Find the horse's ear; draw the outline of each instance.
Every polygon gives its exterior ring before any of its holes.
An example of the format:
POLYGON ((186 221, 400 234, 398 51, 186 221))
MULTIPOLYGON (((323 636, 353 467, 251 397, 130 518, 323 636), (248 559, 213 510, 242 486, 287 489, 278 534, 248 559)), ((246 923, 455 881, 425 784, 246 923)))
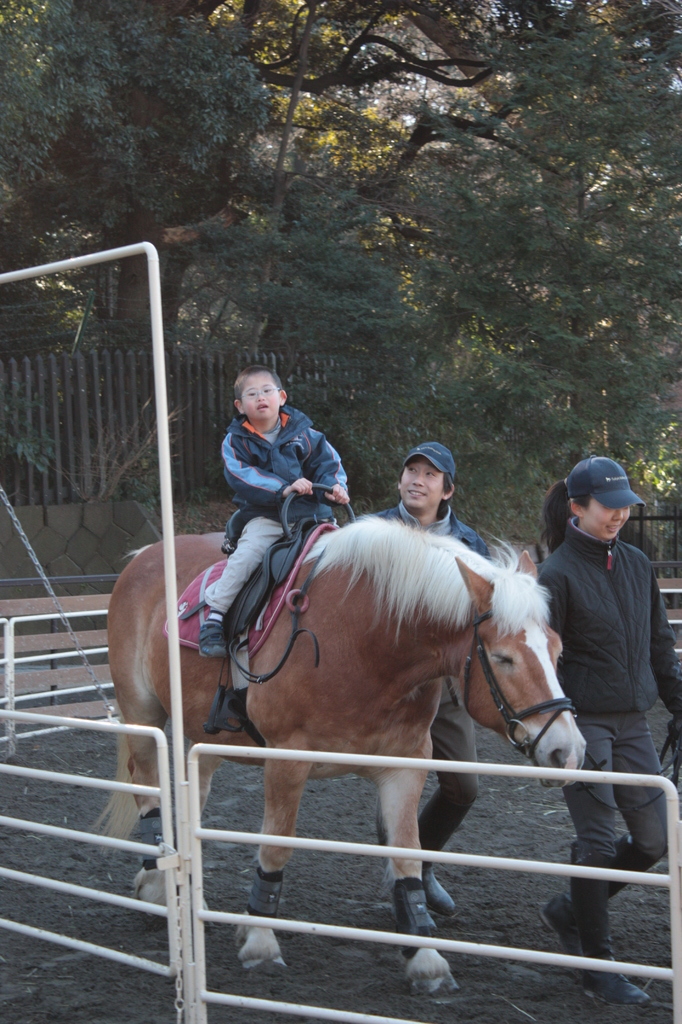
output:
POLYGON ((537 579, 538 574, 536 565, 531 558, 527 550, 524 550, 519 558, 518 567, 517 571, 528 574, 537 579))
POLYGON ((474 571, 468 566, 457 556, 456 561, 469 594, 479 615, 488 611, 491 607, 493 590, 492 584, 474 571))

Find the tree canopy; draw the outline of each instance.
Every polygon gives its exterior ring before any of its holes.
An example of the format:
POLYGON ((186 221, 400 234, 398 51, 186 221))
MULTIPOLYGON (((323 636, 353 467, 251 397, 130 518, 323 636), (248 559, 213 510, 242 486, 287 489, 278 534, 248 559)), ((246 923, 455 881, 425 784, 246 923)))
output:
MULTIPOLYGON (((676 412, 669 395, 680 374, 680 188, 681 182, 680 12, 674 0, 611 3, 558 0, 446 3, 253 0, 227 5, 206 0, 8 0, 0 14, 0 83, 9 101, 0 112, 0 258, 4 269, 148 239, 162 252, 165 313, 169 344, 278 351, 289 368, 306 352, 327 365, 325 384, 299 382, 292 396, 334 440, 349 468, 354 492, 371 505, 392 499, 401 454, 420 438, 437 437, 455 450, 461 483, 456 503, 475 523, 503 535, 532 528, 543 489, 587 452, 606 453, 625 462, 654 494, 675 494, 680 474, 676 412)), ((0 294, 0 348, 59 343, 60 331, 78 321, 88 290, 96 293, 88 343, 120 337, 128 344, 144 343, 146 324, 144 270, 132 260, 65 281, 12 287, 0 294)))

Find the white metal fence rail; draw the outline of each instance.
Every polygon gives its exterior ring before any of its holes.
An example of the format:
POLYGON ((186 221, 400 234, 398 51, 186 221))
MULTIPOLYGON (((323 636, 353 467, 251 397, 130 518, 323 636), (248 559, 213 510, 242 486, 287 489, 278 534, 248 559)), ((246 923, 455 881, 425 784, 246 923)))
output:
MULTIPOLYGON (((47 653, 16 656, 16 626, 26 623, 55 621, 61 619, 60 612, 15 616, 0 620, 4 637, 4 654, 0 659, 0 666, 3 670, 4 693, 0 700, 0 707, 8 711, 15 711, 17 704, 43 700, 43 703, 62 696, 86 693, 97 688, 94 683, 56 689, 37 690, 16 695, 16 679, 17 667, 76 658, 80 655, 74 650, 51 651, 47 653)), ((9 752, 13 754, 16 740, 36 735, 36 731, 16 732, 16 720, 8 717, 5 722, 5 736, 0 738, 0 743, 6 742, 9 746, 9 752)), ((76 618, 91 618, 108 615, 107 607, 100 609, 62 612, 70 620, 76 618)), ((90 646, 85 642, 84 647, 88 655, 108 654, 108 646, 90 646)), ((46 633, 41 641, 44 650, 48 651, 54 634, 46 633)), ((61 725, 55 727, 53 718, 50 728, 39 732, 61 731, 68 728, 64 720, 61 725)), ((50 671, 45 671, 45 683, 51 686, 56 682, 50 671)), ((112 682, 100 681, 98 685, 101 690, 114 688, 112 682)), ((40 650, 37 637, 35 650, 40 650)))
MULTIPOLYGON (((165 733, 157 728, 67 718, 66 727, 106 733, 111 735, 130 734, 152 737, 155 741, 159 774, 159 787, 143 786, 90 776, 48 771, 4 763, 0 765, 0 776, 12 776, 52 783, 156 797, 160 800, 163 841, 158 847, 138 842, 113 838, 93 833, 0 815, 0 825, 46 836, 157 858, 157 866, 165 872, 167 907, 161 906, 110 892, 65 882, 44 876, 0 866, 0 877, 22 883, 166 918, 168 926, 169 963, 162 963, 103 946, 0 917, 0 928, 92 954, 167 977, 175 977, 180 973, 181 953, 179 938, 180 932, 176 891, 176 870, 180 862, 173 843, 171 791, 168 745, 165 733)), ((0 719, 17 723, 50 724, 52 718, 32 712, 0 711, 0 719)))
POLYGON ((267 918, 204 909, 202 866, 202 842, 206 840, 235 843, 262 844, 375 857, 406 856, 443 863, 546 874, 592 878, 668 888, 670 900, 671 964, 682 965, 682 927, 681 864, 682 828, 677 790, 669 780, 659 776, 605 772, 564 770, 511 765, 423 760, 321 752, 196 744, 188 755, 192 876, 192 898, 196 970, 197 1024, 207 1024, 206 1007, 213 1003, 358 1024, 406 1024, 392 1019, 220 993, 207 990, 204 930, 205 922, 258 925, 284 931, 405 946, 430 947, 442 952, 461 953, 584 969, 593 969, 669 981, 673 989, 673 1024, 682 1024, 682 972, 672 968, 570 956, 562 954, 454 940, 421 937, 309 922, 267 918), (666 799, 669 873, 643 873, 549 862, 466 854, 407 850, 401 848, 203 828, 201 824, 199 758, 214 755, 359 766, 413 768, 515 778, 626 785, 661 789, 666 799))

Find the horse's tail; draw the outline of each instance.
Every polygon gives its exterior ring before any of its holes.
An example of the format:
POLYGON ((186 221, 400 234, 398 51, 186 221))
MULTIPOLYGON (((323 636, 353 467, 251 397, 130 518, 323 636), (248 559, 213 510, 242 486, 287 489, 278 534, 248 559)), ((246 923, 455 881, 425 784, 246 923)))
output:
MULTIPOLYGON (((139 814, 138 808, 134 798, 130 793, 114 792, 110 797, 104 809, 95 823, 95 828, 112 837, 126 839, 130 836, 137 822, 139 814)), ((117 767, 116 782, 131 783, 132 778, 128 768, 129 751, 125 735, 119 734, 117 744, 117 767)))

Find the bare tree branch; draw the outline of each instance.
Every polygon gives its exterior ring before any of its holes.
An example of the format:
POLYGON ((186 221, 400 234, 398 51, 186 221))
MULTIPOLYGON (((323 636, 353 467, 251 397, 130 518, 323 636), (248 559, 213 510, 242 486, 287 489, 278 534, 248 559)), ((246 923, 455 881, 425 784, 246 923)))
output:
POLYGON ((200 224, 169 227, 163 229, 161 235, 161 244, 167 247, 191 243, 197 241, 205 229, 211 226, 221 226, 225 228, 231 227, 245 216, 232 206, 226 205, 216 214, 200 224))

